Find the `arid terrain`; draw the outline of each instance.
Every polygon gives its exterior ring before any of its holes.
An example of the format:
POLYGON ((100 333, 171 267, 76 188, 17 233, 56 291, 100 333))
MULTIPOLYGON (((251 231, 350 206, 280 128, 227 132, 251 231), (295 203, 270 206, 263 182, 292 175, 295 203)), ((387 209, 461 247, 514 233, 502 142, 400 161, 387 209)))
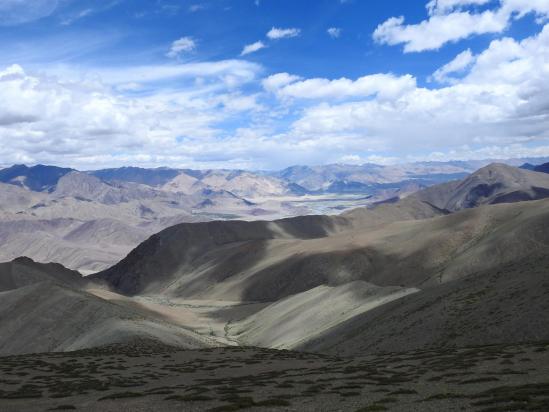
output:
POLYGON ((528 410, 544 411, 549 405, 549 281, 549 233, 549 174, 493 163, 459 180, 435 185, 406 196, 333 215, 312 215, 273 220, 231 220, 176 224, 149 237, 113 267, 87 276, 56 263, 44 264, 24 256, 0 265, 0 408, 7 411, 28 410, 150 411, 161 410, 349 410, 353 411, 528 410))
POLYGON ((291 168, 278 172, 251 172, 240 170, 145 169, 132 167, 82 172, 73 169, 39 165, 31 167, 17 165, 0 170, 0 261, 7 261, 20 256, 28 256, 39 262, 57 262, 88 275, 112 266, 152 234, 179 223, 218 220, 272 220, 284 217, 312 214, 338 214, 342 211, 405 195, 427 186, 461 177, 472 171, 479 162, 452 163, 414 164, 391 167, 372 165, 357 166, 337 165, 312 168, 291 168))
POLYGON ((90 411, 231 411, 246 410, 329 411, 340 410, 361 412, 376 411, 450 411, 466 410, 483 412, 502 411, 545 411, 549 406, 549 343, 520 344, 438 349, 346 358, 287 351, 242 347, 231 347, 188 351, 143 342, 70 352, 3 357, 1 363, 0 400, 3 411, 85 410, 90 411))
POLYGON ((0 412, 82 411, 87 412, 257 411, 320 412, 549 412, 549 0, 102 0, 0 0, 0 412))

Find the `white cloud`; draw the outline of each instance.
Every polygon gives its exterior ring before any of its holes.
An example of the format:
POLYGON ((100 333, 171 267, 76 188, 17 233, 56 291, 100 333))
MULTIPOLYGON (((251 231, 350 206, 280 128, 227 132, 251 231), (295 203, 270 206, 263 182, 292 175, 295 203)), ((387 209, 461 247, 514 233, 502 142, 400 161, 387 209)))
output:
POLYGON ((457 8, 474 5, 477 6, 483 5, 488 3, 493 0, 430 0, 426 7, 430 15, 437 14, 444 14, 449 12, 457 8))
POLYGON ((6 26, 10 26, 22 24, 34 21, 51 15, 57 8, 59 4, 59 0, 0 0, 0 25, 6 26))
POLYGON ((455 73, 463 72, 473 64, 475 59, 470 49, 467 49, 456 56, 453 60, 437 70, 433 73, 432 78, 440 83, 447 82, 453 80, 448 75, 455 73))
POLYGON ((513 19, 520 18, 529 13, 535 13, 541 21, 549 16, 549 0, 500 0, 498 8, 485 10, 479 13, 465 9, 473 5, 489 4, 489 1, 477 0, 431 0, 427 6, 430 15, 429 19, 416 24, 404 24, 404 17, 391 17, 377 27, 373 34, 374 40, 379 43, 391 45, 404 44, 404 52, 418 52, 437 49, 450 42, 456 42, 474 35, 503 32, 513 19))
POLYGON ((345 161, 393 162, 397 160, 434 160, 549 155, 549 23, 539 34, 520 41, 509 38, 494 39, 484 51, 463 53, 437 71, 448 84, 419 87, 412 75, 371 74, 354 79, 305 78, 287 73, 279 73, 266 77, 261 66, 244 60, 126 67, 90 67, 27 65, 0 68, 0 164, 18 162, 63 164, 84 169, 118 165, 212 167, 278 168, 294 164, 316 164, 345 161))
POLYGON ((332 27, 327 30, 328 35, 333 38, 339 38, 341 35, 342 30, 340 28, 332 27))
POLYGON ((295 75, 291 75, 287 73, 278 73, 268 77, 262 81, 263 87, 268 91, 272 92, 276 92, 280 89, 289 84, 297 81, 301 79, 301 77, 295 75))
POLYGON ((506 157, 549 152, 549 84, 546 80, 549 76, 549 24, 539 34, 519 42, 509 38, 493 41, 485 51, 477 55, 473 62, 467 62, 468 58, 464 58, 461 64, 455 64, 454 69, 467 63, 470 68, 461 79, 454 82, 449 86, 436 89, 429 89, 418 87, 411 89, 393 99, 373 99, 345 102, 338 104, 332 101, 307 107, 300 119, 294 122, 291 133, 303 139, 330 136, 336 140, 345 135, 345 141, 362 141, 362 150, 390 152, 402 156, 412 153, 442 152, 442 157, 449 158, 485 157, 506 154, 506 157))
POLYGON ((549 15, 549 1, 545 0, 501 0, 502 6, 502 10, 506 13, 510 15, 516 13, 516 18, 520 18, 529 13, 533 13, 542 19, 546 19, 549 15))
POLYGON ((393 164, 398 163, 400 159, 394 157, 390 157, 377 155, 369 155, 365 157, 360 156, 355 154, 347 154, 338 159, 338 163, 349 164, 362 165, 366 163, 373 163, 379 165, 389 165, 393 164))
POLYGON ((434 15, 429 19, 418 24, 404 25, 404 17, 391 18, 377 27, 373 34, 374 40, 379 43, 393 45, 404 43, 404 52, 418 52, 437 49, 449 42, 454 42, 476 34, 499 33, 507 27, 507 17, 489 10, 479 14, 471 14, 467 12, 455 12, 444 15, 434 15))
MULTIPOLYGON (((223 70, 209 70, 216 82, 213 88, 206 69, 202 74, 206 80, 203 85, 196 85, 189 90, 158 90, 154 93, 130 97, 119 92, 140 88, 147 88, 146 84, 121 83, 120 87, 112 88, 99 81, 72 81, 50 75, 30 74, 17 64, 0 70, 0 164, 8 164, 20 159, 30 163, 58 163, 61 155, 64 164, 85 168, 96 167, 100 165, 135 164, 191 164, 209 151, 224 134, 216 125, 229 119, 239 122, 262 108, 255 95, 243 95, 239 90, 232 90, 224 83, 227 76, 240 77, 238 65, 233 63, 226 66, 223 70), (234 73, 226 68, 233 67, 234 73)), ((196 73, 196 67, 188 71, 196 73)), ((206 68, 214 62, 201 66, 206 68)), ((120 79, 124 70, 120 69, 120 79)))
POLYGON ((317 78, 301 80, 295 76, 292 77, 285 73, 281 73, 266 79, 264 83, 267 89, 284 98, 309 99, 340 99, 358 97, 366 97, 376 95, 381 99, 394 98, 405 92, 415 88, 416 84, 415 78, 409 75, 399 77, 389 74, 377 74, 364 76, 355 80, 344 78, 333 80, 321 78, 317 78))
POLYGON ((244 47, 241 53, 241 56, 253 53, 267 47, 262 41, 257 41, 257 42, 247 45, 244 47))
POLYGON ((194 39, 190 36, 186 36, 179 39, 173 42, 170 49, 166 55, 171 58, 179 57, 182 53, 193 52, 196 48, 196 43, 194 39))
POLYGON ((289 38, 296 37, 300 35, 300 29, 294 28, 276 28, 274 27, 267 33, 267 37, 273 40, 289 38))

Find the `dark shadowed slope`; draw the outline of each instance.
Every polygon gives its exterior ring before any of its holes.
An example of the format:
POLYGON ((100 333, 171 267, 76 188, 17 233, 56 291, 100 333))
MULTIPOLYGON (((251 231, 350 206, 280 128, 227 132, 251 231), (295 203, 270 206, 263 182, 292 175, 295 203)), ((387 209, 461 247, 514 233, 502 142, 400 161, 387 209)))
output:
MULTIPOLYGON (((130 295, 159 294, 167 298, 210 299, 225 301, 264 302, 255 312, 228 321, 225 331, 243 344, 330 351, 342 351, 346 340, 337 340, 342 336, 357 337, 356 344, 349 346, 349 354, 373 351, 405 350, 408 343, 414 348, 447 345, 470 345, 499 342, 503 335, 535 339, 537 323, 522 322, 523 295, 532 301, 530 317, 543 310, 547 298, 542 274, 549 253, 549 199, 468 207, 452 213, 441 203, 454 187, 461 187, 462 200, 475 191, 476 183, 499 178, 504 189, 493 197, 483 197, 478 203, 492 202, 501 195, 516 192, 522 181, 525 192, 539 185, 535 177, 521 175, 495 164, 469 179, 438 187, 438 192, 411 196, 395 203, 380 205, 373 209, 360 209, 335 217, 310 216, 270 222, 217 222, 178 225, 159 233, 142 244, 116 266, 93 277, 106 282, 117 292, 130 295), (371 315, 385 311, 388 321, 376 326, 376 341, 365 341, 359 334, 373 327, 371 315), (503 318, 496 316, 500 304, 506 305, 503 318), (403 340, 390 338, 402 328, 403 340), (329 347, 322 346, 324 342, 332 342, 329 347), (468 336, 466 330, 477 330, 468 336)), ((457 200, 453 203, 458 208, 465 204, 457 200)), ((512 196, 506 196, 506 201, 517 200, 512 196)))
POLYGON ((14 165, 12 167, 0 170, 0 182, 2 182, 27 188, 33 191, 48 191, 54 188, 60 178, 74 170, 67 168, 63 168, 52 166, 39 165, 31 167, 28 167, 24 165, 14 165))
POLYGON ((98 170, 89 172, 90 174, 108 182, 119 181, 131 182, 153 186, 160 186, 166 183, 180 174, 180 171, 176 169, 164 168, 146 169, 137 167, 121 167, 123 168, 106 169, 98 170))
MULTIPOLYGON (((221 237, 218 226, 213 224, 192 243, 193 237, 176 227, 156 235, 154 250, 148 246, 99 276, 120 292, 154 294, 175 298, 259 301, 273 303, 246 317, 234 319, 226 330, 243 344, 326 351, 332 353, 348 354, 454 345, 458 346, 549 338, 542 325, 547 323, 546 267, 549 257, 549 199, 535 201, 483 206, 429 219, 404 221, 358 229, 347 226, 348 221, 321 237, 279 237, 260 240, 260 236, 271 236, 273 232, 262 233, 256 228, 249 227, 250 233, 236 232, 243 227, 236 221, 231 231, 226 227, 221 237)), ((187 225, 184 230, 189 231, 195 225, 187 225)))
MULTIPOLYGON (((437 275, 450 279, 467 274, 485 264, 499 264, 502 256, 489 257, 479 245, 491 249, 505 240, 505 236, 495 236, 495 240, 486 240, 489 233, 502 233, 502 219, 515 219, 507 214, 507 208, 474 210, 467 214, 445 216, 452 210, 488 203, 517 200, 516 193, 527 193, 546 184, 549 189, 549 176, 502 165, 489 165, 464 180, 439 185, 391 204, 382 204, 372 209, 357 209, 337 217, 306 216, 270 222, 214 222, 178 225, 158 233, 143 243, 118 264, 94 277, 106 281, 119 293, 130 294, 168 292, 187 297, 211 297, 270 301, 324 284, 336 285, 355 280, 364 280, 385 286, 396 285, 416 286, 433 284, 437 275), (498 187, 497 191, 486 197, 478 197, 479 187, 488 184, 498 187), (425 220, 437 216, 442 219, 425 220)), ((521 251, 521 245, 510 245, 521 251)))
POLYGON ((78 272, 68 269, 57 263, 49 263, 45 264, 34 262, 31 258, 21 257, 10 262, 4 263, 0 263, 0 292, 14 289, 38 283, 47 281, 74 287, 83 287, 86 282, 78 272))
POLYGON ((141 338, 149 339, 184 348, 199 348, 214 345, 209 340, 185 329, 152 316, 146 312, 113 303, 85 292, 48 282, 43 282, 0 293, 0 355, 40 352, 65 351, 99 346, 109 344, 126 342, 141 338))
POLYGON ((344 356, 353 356, 379 352, 386 352, 445 347, 459 347, 500 343, 512 343, 549 340, 549 286, 548 273, 549 261, 547 257, 530 257, 475 273, 465 278, 407 296, 357 316, 325 332, 313 340, 301 346, 300 349, 344 356))
POLYGON ((93 279, 104 280, 120 293, 133 295, 145 292, 165 292, 168 287, 175 295, 189 297, 198 295, 237 300, 271 300, 323 284, 330 278, 335 282, 357 280, 356 267, 368 257, 361 252, 356 260, 354 256, 356 245, 345 251, 345 232, 352 230, 365 231, 394 220, 422 219, 443 214, 437 209, 413 199, 397 204, 382 205, 374 210, 354 213, 343 216, 304 216, 267 222, 222 221, 176 225, 153 236, 133 250, 126 258, 111 268, 92 276, 93 279), (315 248, 314 239, 327 239, 320 248, 315 248), (331 246, 331 235, 342 234, 331 246), (255 284, 265 281, 265 285, 253 291, 255 284), (302 277, 294 277, 296 271, 301 272, 302 277), (345 276, 342 272, 349 271, 352 276, 345 276), (220 284, 219 290, 215 290, 216 284, 220 284), (300 245, 305 245, 301 253, 300 245))
MULTIPOLYGON (((95 275, 91 278, 106 281, 117 291, 127 294, 137 294, 146 290, 162 288, 173 282, 178 274, 194 268, 198 258, 202 259, 208 252, 222 250, 232 246, 250 245, 251 248, 260 247, 263 241, 279 238, 286 239, 300 239, 325 237, 331 231, 337 231, 340 225, 348 224, 345 219, 322 216, 306 216, 297 218, 285 219, 273 222, 220 221, 177 225, 167 229, 151 237, 136 248, 124 259, 113 267, 95 275)), ((257 257, 249 253, 245 258, 253 259, 257 257)))
MULTIPOLYGON (((190 339, 194 345, 199 338, 182 329, 185 320, 182 312, 178 312, 178 298, 260 303, 243 309, 236 319, 229 315, 218 322, 226 338, 245 344, 295 348, 353 355, 372 352, 454 345, 458 346, 547 339, 548 301, 545 270, 549 257, 549 199, 472 207, 452 213, 443 206, 452 204, 459 208, 480 182, 498 184, 505 189, 497 194, 483 197, 479 202, 492 202, 502 195, 541 186, 536 179, 496 165, 484 169, 467 180, 450 184, 461 197, 448 200, 449 185, 439 186, 438 192, 409 197, 395 203, 382 204, 373 209, 361 209, 339 216, 308 216, 268 222, 227 221, 177 225, 152 236, 117 265, 89 278, 107 284, 116 292, 128 295, 153 295, 132 300, 118 295, 108 298, 109 292, 77 291, 49 283, 34 283, 48 277, 41 272, 26 283, 13 285, 13 277, 6 276, 7 288, 30 285, 1 293, 0 308, 7 329, 0 330, 1 336, 21 335, 26 343, 32 341, 35 333, 44 333, 53 350, 90 346, 152 334, 154 339, 166 342, 190 339), (71 316, 71 321, 56 331, 48 321, 71 316), (168 312, 182 323, 166 323, 168 312), (171 308, 154 312, 156 306, 164 303, 171 308), (79 327, 72 323, 73 315, 79 327)), ((11 342, 1 340, 8 350, 15 350, 11 342)), ((31 268, 38 264, 22 261, 31 268)))
MULTIPOLYGON (((543 255, 547 253, 547 234, 540 229, 549 225, 549 200, 482 207, 428 219, 384 223, 375 213, 377 224, 365 225, 367 212, 362 212, 363 220, 356 216, 350 218, 309 217, 273 222, 216 222, 178 225, 151 237, 117 265, 92 277, 105 281, 118 292, 123 294, 164 293, 179 297, 255 301, 272 301, 322 285, 335 286, 358 280, 369 282, 379 286, 430 287, 533 254, 543 255)), ((394 212, 393 205, 382 205, 389 211, 394 212)))
POLYGON ((113 294, 109 301, 86 291, 91 285, 89 281, 76 272, 54 263, 44 264, 35 262, 28 258, 22 257, 10 262, 0 264, 0 355, 36 352, 63 351, 92 347, 144 338, 185 348, 199 348, 214 345, 212 341, 165 320, 163 316, 148 310, 136 303, 131 305, 124 303, 113 294))
POLYGON ((533 169, 534 171, 544 173, 549 174, 549 163, 545 163, 534 167, 533 169))
POLYGON ((547 175, 502 164, 490 164, 472 174, 462 181, 454 181, 431 187, 412 195, 439 208, 453 212, 486 204, 508 203, 540 199, 549 197, 549 175, 547 175))

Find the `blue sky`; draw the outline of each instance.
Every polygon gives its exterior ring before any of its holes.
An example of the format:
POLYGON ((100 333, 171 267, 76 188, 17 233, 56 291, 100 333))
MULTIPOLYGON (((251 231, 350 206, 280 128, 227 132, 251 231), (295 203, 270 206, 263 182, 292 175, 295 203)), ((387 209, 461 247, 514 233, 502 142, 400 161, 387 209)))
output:
POLYGON ((295 164, 394 162, 539 156, 549 156, 549 81, 549 0, 440 0, 373 2, 361 0, 153 0, 0 0, 0 164, 41 162, 84 168, 130 165, 148 166, 280 168, 295 164))

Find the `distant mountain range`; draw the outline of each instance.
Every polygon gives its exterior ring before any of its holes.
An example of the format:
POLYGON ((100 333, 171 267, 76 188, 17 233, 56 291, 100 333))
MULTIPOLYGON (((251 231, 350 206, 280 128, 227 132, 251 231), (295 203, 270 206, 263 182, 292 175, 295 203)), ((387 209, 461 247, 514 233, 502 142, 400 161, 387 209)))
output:
MULTIPOLYGON (((89 171, 84 172, 108 183, 123 182, 144 185, 176 192, 193 193, 206 188, 213 190, 227 190, 238 196, 253 198, 267 196, 318 194, 374 194, 378 191, 391 189, 398 191, 414 185, 416 189, 452 180, 457 180, 494 161, 489 159, 474 161, 422 162, 385 166, 374 164, 353 165, 337 164, 318 166, 293 166, 280 171, 258 172, 239 170, 211 169, 202 170, 163 168, 150 169, 135 167, 127 167, 89 171)), ((29 167, 25 165, 16 165, 0 170, 0 182, 23 187, 33 191, 42 192, 52 191, 63 176, 77 170, 52 166, 40 165, 29 167)), ((549 158, 533 158, 531 159, 511 159, 499 162, 530 170, 545 171, 549 169, 549 158)))
POLYGON ((52 190, 57 184, 60 178, 74 170, 69 168, 62 168, 54 166, 38 165, 31 167, 24 165, 13 165, 15 166, 0 170, 0 182, 7 183, 27 188, 30 190, 40 192, 52 190))
MULTIPOLYGON (((266 220, 319 213, 338 213, 356 207, 395 202, 429 186, 442 183, 433 194, 428 190, 423 192, 432 206, 442 210, 455 211, 464 206, 476 206, 477 197, 503 203, 507 198, 527 200, 543 196, 549 188, 539 182, 525 183, 517 174, 520 169, 511 168, 514 172, 493 169, 497 175, 477 177, 486 183, 483 187, 471 182, 477 192, 474 198, 462 198, 461 193, 470 193, 470 188, 455 180, 464 178, 479 162, 432 162, 392 166, 366 165, 331 165, 314 167, 296 166, 277 172, 255 172, 236 170, 145 169, 132 167, 81 172, 72 169, 41 165, 35 166, 16 165, 0 171, 0 261, 27 255, 38 261, 55 261, 86 273, 96 272, 116 263, 138 244, 160 230, 179 223, 218 220, 266 220), (498 187, 497 180, 514 181, 514 187, 498 187), (441 187, 448 192, 447 198, 440 198, 441 187), (510 172, 513 176, 499 176, 510 172)), ((521 165, 525 161, 512 161, 521 165)))
MULTIPOLYGON (((528 171, 501 164, 493 164, 480 169, 463 180, 437 185, 417 192, 397 202, 384 204, 371 208, 358 208, 336 216, 303 216, 271 222, 262 221, 254 222, 225 222, 185 223, 169 228, 147 240, 117 265, 95 276, 109 281, 116 290, 125 294, 136 294, 146 292, 156 293, 169 287, 175 294, 191 297, 196 294, 206 296, 215 295, 217 287, 223 289, 222 280, 209 278, 207 273, 218 274, 224 277, 247 266, 244 261, 255 258, 256 248, 263 248, 260 242, 274 239, 291 239, 291 247, 283 258, 284 264, 277 268, 276 259, 267 259, 269 269, 257 275, 266 278, 265 283, 274 283, 262 292, 249 284, 250 278, 246 278, 248 300, 258 301, 277 299, 299 292, 302 287, 311 287, 312 281, 303 281, 308 272, 300 259, 293 261, 287 258, 293 254, 296 239, 304 240, 326 238, 353 230, 360 231, 396 221, 420 220, 440 216, 446 216, 456 212, 481 206, 549 198, 549 174, 528 171), (203 261, 195 259, 201 254, 219 248, 225 256, 223 259, 210 256, 220 270, 204 272, 203 261), (188 276, 194 285, 191 289, 177 280, 178 273, 190 273, 195 264, 204 276, 203 291, 199 289, 196 277, 188 276), (231 253, 226 245, 234 242, 237 254, 243 242, 254 242, 250 250, 241 256, 243 260, 227 257, 231 253), (295 285, 296 289, 289 288, 287 283, 276 280, 277 276, 285 277, 300 272, 301 283, 295 285), (162 241, 164 235, 172 241, 173 247, 162 241), (278 290, 273 284, 281 285, 286 289, 278 290), (179 250, 186 251, 182 255, 179 250)), ((332 261, 309 272, 317 281, 327 280, 338 276, 333 266, 339 264, 336 257, 332 261)), ((402 276, 397 270, 391 275, 391 264, 388 260, 383 270, 388 277, 402 276)), ((372 268, 370 264, 359 265, 352 271, 369 272, 372 268)), ((330 248, 321 246, 321 241, 318 246, 324 253, 330 248)), ((315 251, 309 251, 306 255, 315 256, 315 251)), ((371 272, 378 279, 382 275, 371 272)), ((391 283, 384 277, 384 283, 391 283)), ((393 245, 384 245, 390 249, 393 245)), ((304 246, 310 247, 309 241, 304 246)))
POLYGON ((258 208, 256 204, 225 190, 200 189, 195 192, 188 194, 135 183, 117 181, 107 182, 87 173, 68 171, 53 184, 45 185, 43 181, 38 183, 31 169, 31 187, 41 187, 43 191, 34 191, 29 189, 25 179, 19 177, 16 184, 0 183, 0 260, 8 260, 21 255, 28 255, 40 261, 54 261, 61 262, 69 267, 87 272, 99 270, 117 261, 139 243, 155 232, 177 223, 248 216, 253 217, 257 214, 291 215, 299 209, 276 202, 269 203, 270 211, 258 208))
MULTIPOLYGON (((546 269, 549 259, 549 174, 492 163, 459 180, 432 186, 402 198, 344 212, 336 216, 309 215, 268 221, 214 221, 176 224, 149 237, 118 263, 102 271, 86 277, 58 265, 42 264, 23 257, 0 266, 0 314, 6 319, 0 326, 0 336, 17 337, 0 340, 0 354, 79 349, 145 337, 185 348, 232 344, 304 350, 340 356, 360 356, 368 354, 498 344, 512 344, 549 340, 547 303, 549 296, 546 269)), ((91 182, 78 184, 108 203, 115 198, 91 182)), ((100 225, 90 245, 121 231, 116 227, 110 232, 100 225)), ((75 228, 67 238, 71 242, 90 235, 87 228, 75 228)), ((60 180, 57 189, 71 186, 60 180)))
POLYGON ((332 354, 360 355, 376 351, 399 351, 437 346, 474 345, 531 340, 539 337, 539 330, 521 322, 521 310, 547 321, 543 308, 549 293, 547 285, 543 286, 543 262, 549 261, 549 238, 543 229, 549 222, 549 175, 520 169, 502 164, 491 164, 460 181, 433 186, 396 202, 349 211, 339 216, 306 216, 269 222, 212 222, 176 225, 148 239, 112 268, 92 276, 91 280, 105 282, 116 292, 125 295, 160 295, 175 299, 263 302, 262 306, 228 325, 226 330, 242 344, 321 351, 332 354), (528 296, 528 308, 521 307, 528 296), (391 320, 379 323, 379 316, 391 320))
POLYGON ((549 163, 545 163, 534 167, 534 169, 533 170, 537 172, 549 173, 549 163))

